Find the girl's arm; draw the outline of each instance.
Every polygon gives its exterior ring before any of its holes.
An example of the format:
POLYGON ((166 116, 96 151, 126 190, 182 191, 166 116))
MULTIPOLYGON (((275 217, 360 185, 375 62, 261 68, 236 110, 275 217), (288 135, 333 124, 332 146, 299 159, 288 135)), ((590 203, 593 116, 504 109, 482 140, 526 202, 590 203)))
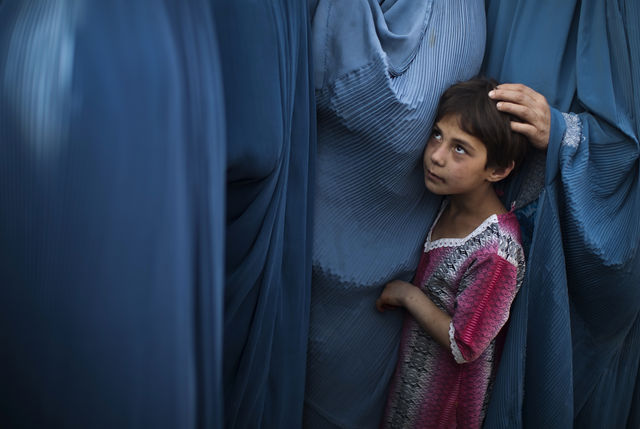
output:
POLYGON ((394 280, 386 285, 382 293, 376 302, 377 309, 382 312, 386 309, 391 309, 395 307, 403 307, 407 309, 422 328, 433 338, 440 344, 448 350, 451 350, 449 334, 449 329, 452 318, 433 303, 428 296, 417 287, 410 283, 398 280, 394 280))

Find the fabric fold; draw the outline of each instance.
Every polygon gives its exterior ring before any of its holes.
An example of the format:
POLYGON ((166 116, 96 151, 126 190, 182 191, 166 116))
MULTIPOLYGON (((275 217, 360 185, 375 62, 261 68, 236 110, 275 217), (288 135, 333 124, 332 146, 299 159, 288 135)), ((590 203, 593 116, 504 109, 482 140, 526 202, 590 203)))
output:
POLYGON ((502 361, 484 427, 625 427, 632 421, 634 392, 640 358, 636 331, 640 308, 640 293, 636 287, 640 278, 640 225, 637 220, 640 211, 639 160, 638 138, 640 102, 632 96, 640 87, 640 35, 633 24, 640 18, 640 8, 636 2, 593 1, 550 3, 488 1, 487 5, 488 43, 483 71, 503 82, 523 83, 542 93, 551 105, 551 132, 547 155, 545 185, 533 211, 527 214, 533 222, 532 240, 523 292, 528 290, 527 303, 516 300, 504 353, 510 357, 502 361), (525 367, 518 359, 514 346, 526 350, 525 367))

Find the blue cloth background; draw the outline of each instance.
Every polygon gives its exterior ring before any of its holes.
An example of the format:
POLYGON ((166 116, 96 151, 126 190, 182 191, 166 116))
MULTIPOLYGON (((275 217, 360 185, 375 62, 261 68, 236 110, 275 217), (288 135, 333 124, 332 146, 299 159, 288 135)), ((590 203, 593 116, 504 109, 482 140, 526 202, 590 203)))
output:
POLYGON ((0 6, 0 346, 0 427, 65 427, 80 428, 149 427, 158 428, 221 427, 222 402, 222 333, 225 147, 222 91, 214 31, 208 2, 48 1, 5 1, 0 6))
POLYGON ((295 0, 265 2, 241 1, 214 1, 214 13, 218 36, 225 96, 228 149, 227 169, 226 284, 224 307, 224 372, 225 428, 295 428, 301 425, 304 390, 311 270, 310 208, 311 204, 312 169, 315 156, 315 105, 311 80, 309 41, 309 21, 306 2, 295 0))
POLYGON ((637 25, 640 20, 640 4, 635 1, 592 1, 538 2, 489 0, 487 4, 487 50, 483 71, 503 82, 523 83, 544 94, 552 107, 551 134, 547 156, 544 188, 538 200, 525 283, 514 305, 508 336, 485 426, 489 428, 539 427, 552 428, 637 428, 640 424, 640 286, 640 257, 637 250, 640 240, 640 201, 638 132, 640 128, 640 33, 637 25))
POLYGON ((180 2, 3 1, 0 7, 0 223, 0 330, 2 366, 0 371, 1 427, 299 427, 302 418, 311 272, 310 209, 315 140, 315 108, 309 63, 310 21, 306 3, 286 0, 266 3, 209 1, 180 2))

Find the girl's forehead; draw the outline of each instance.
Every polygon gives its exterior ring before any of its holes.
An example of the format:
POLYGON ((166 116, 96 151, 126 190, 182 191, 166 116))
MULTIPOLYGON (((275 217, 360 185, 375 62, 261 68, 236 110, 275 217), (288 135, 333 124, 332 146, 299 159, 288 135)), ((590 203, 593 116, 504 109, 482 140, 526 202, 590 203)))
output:
POLYGON ((466 143, 470 146, 475 147, 480 146, 485 147, 484 143, 477 137, 464 130, 461 124, 460 115, 456 114, 448 114, 441 118, 434 124, 434 128, 436 128, 449 140, 453 140, 457 142, 462 142, 466 143))
POLYGON ((471 136, 472 135, 465 131, 463 127, 460 119, 460 115, 456 114, 448 114, 435 122, 434 126, 441 129, 445 129, 450 132, 457 132, 471 136))
POLYGON ((440 126, 445 125, 451 128, 458 128, 462 130, 461 119, 461 115, 454 113, 450 113, 441 117, 436 120, 435 124, 440 126))

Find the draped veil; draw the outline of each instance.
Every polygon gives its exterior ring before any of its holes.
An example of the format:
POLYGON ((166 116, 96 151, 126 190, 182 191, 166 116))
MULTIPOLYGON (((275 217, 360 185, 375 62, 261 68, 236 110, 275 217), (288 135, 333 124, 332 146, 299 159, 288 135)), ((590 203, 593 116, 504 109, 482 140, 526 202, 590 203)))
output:
POLYGON ((489 0, 487 4, 487 50, 483 71, 503 82, 523 83, 544 94, 552 108, 550 140, 544 170, 544 182, 537 202, 521 211, 524 225, 531 223, 531 239, 525 283, 514 305, 506 344, 485 427, 637 427, 640 422, 640 317, 640 256, 638 250, 640 235, 639 135, 640 125, 640 38, 636 23, 640 22, 640 6, 635 1, 530 2, 489 0))
POLYGON ((208 2, 198 0, 182 3, 110 1, 4 1, 0 5, 0 322, 0 390, 2 427, 149 427, 162 428, 219 426, 222 407, 222 321, 224 242, 224 171, 225 149, 222 89, 217 45, 208 2))

